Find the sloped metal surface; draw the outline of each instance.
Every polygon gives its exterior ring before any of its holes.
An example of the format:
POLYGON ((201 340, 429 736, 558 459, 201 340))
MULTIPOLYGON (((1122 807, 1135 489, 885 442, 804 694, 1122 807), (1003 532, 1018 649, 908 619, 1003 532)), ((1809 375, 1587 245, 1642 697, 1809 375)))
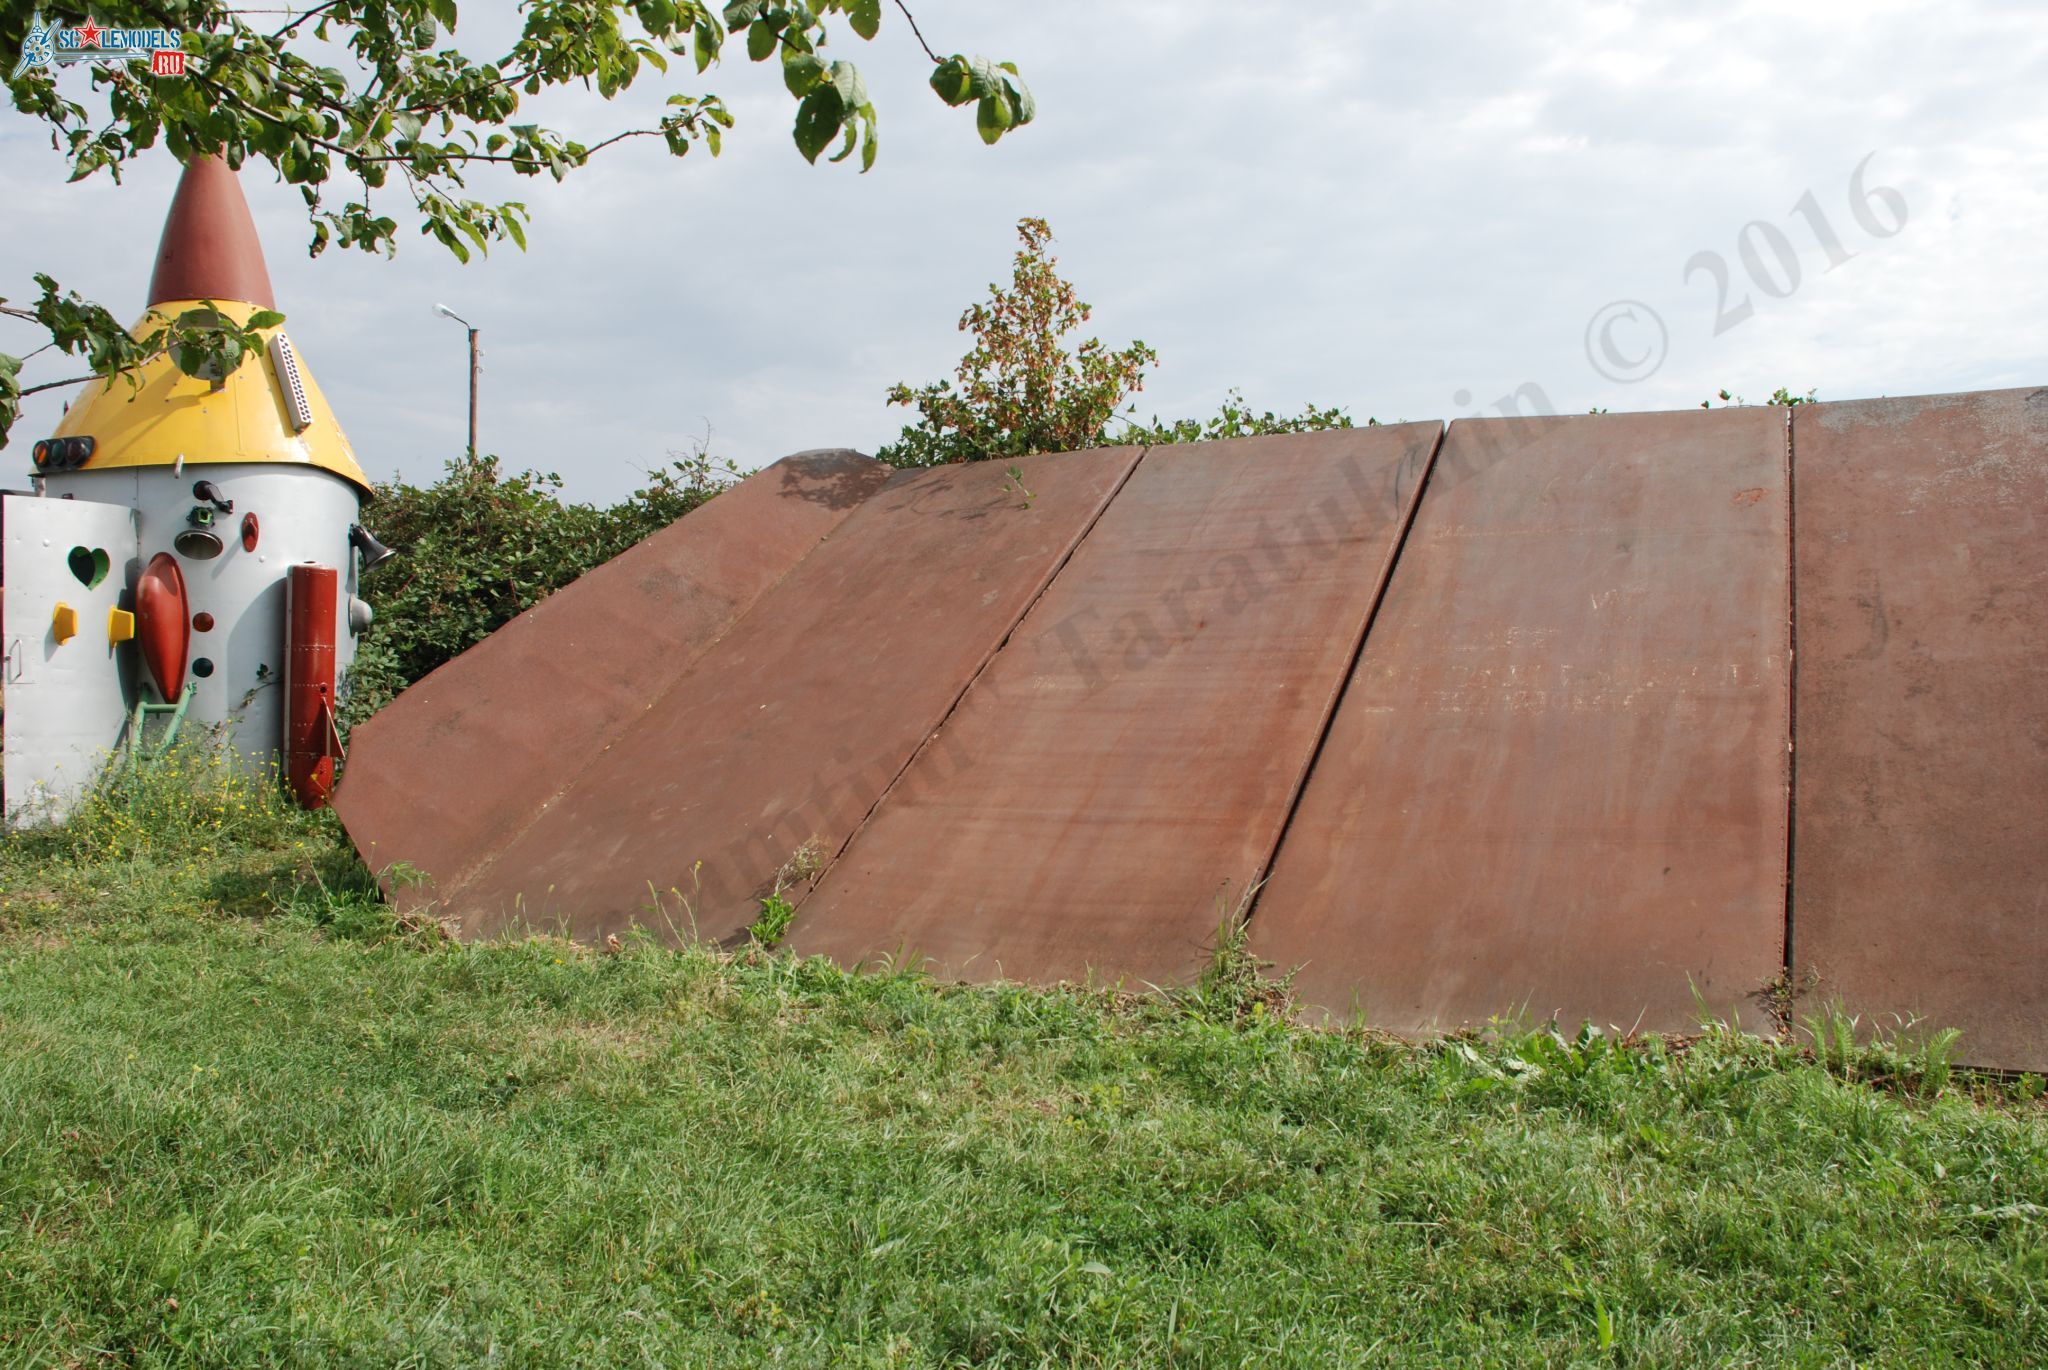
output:
POLYGON ((790 945, 800 953, 828 953, 848 963, 908 953, 947 976, 1045 981, 1088 975, 1160 984, 1190 979, 1266 863, 1351 660, 1441 429, 1432 423, 1151 449, 1066 568, 799 912, 790 945))
MULTIPOLYGON (((334 806, 368 863, 380 872, 401 861, 429 877, 427 886, 400 887, 400 897, 416 903, 460 885, 696 659, 699 654, 888 478, 890 469, 847 450, 799 453, 772 465, 523 613, 489 638, 417 683, 356 731, 334 806)), ((404 574, 402 561, 380 574, 404 574)))
POLYGON ((1786 830, 1788 519, 1784 409, 1467 421, 1451 425, 1392 581, 1250 924, 1253 951, 1298 975, 1304 1003, 1394 1030, 1446 1030, 1508 1012, 1673 1031, 1695 1024, 1695 988, 1710 1010, 1760 1016, 1750 996, 1781 974, 1786 830))
POLYGON ((1928 1028, 1960 1027, 1959 1059, 1984 1066, 2039 1069, 2048 1063, 2048 389, 1804 406, 1794 412, 1797 596, 1796 812, 1792 938, 1804 1013, 1836 998, 1868 1025, 1923 1014, 1928 1028))
POLYGON ((559 796, 441 905, 473 935, 525 927, 596 939, 638 924, 672 938, 733 936, 754 920, 781 867, 806 844, 835 853, 947 713, 1066 558, 1138 459, 1136 449, 1109 450, 901 473, 859 507, 681 675, 583 769, 559 796))
POLYGON ((373 865, 405 860, 436 878, 427 893, 472 936, 532 927, 596 940, 639 923, 676 938, 740 935, 774 888, 800 903, 790 944, 852 963, 906 955, 949 977, 1185 981, 1252 884, 1251 949, 1296 977, 1304 1006, 1406 1032, 1450 1029, 1505 1013, 1680 1032, 1706 1011, 1761 1025, 1790 953, 1804 1011, 1838 997, 1865 1019, 1961 1026, 1965 1061, 2035 1070, 2048 1063, 2048 523, 2048 389, 1829 406, 1456 422, 1433 448, 1437 425, 1063 456, 892 475, 850 454, 813 454, 767 472, 525 616, 361 728, 336 805, 373 865))

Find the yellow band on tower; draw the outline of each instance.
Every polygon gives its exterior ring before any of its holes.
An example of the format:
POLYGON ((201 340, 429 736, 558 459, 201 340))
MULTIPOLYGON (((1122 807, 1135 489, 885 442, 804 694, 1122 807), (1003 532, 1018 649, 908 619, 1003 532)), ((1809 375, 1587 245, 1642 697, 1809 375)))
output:
MULTIPOLYGON (((181 456, 188 465, 264 462, 313 466, 330 472, 369 492, 370 484, 320 388, 300 355, 299 375, 311 420, 301 429, 296 426, 293 397, 277 371, 272 349, 267 347, 246 354, 237 369, 217 384, 185 375, 168 355, 151 359, 130 376, 90 382, 58 426, 54 437, 92 436, 96 448, 83 470, 174 465, 181 456)), ((204 300, 159 303, 130 332, 142 336, 186 310, 206 307, 204 300)), ((222 301, 212 306, 239 325, 256 310, 252 304, 222 301)), ((259 331, 266 343, 282 326, 259 331)))

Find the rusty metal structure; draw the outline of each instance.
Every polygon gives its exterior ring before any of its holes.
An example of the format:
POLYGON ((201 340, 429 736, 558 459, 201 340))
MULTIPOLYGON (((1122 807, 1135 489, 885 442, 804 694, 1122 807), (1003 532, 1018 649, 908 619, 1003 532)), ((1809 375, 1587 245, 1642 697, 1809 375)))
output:
POLYGON ((924 958, 945 975, 1046 980, 1091 976, 1161 984, 1191 979, 1264 870, 1361 637, 1440 431, 1435 423, 1327 434, 1254 438, 1150 451, 1077 553, 837 862, 793 929, 793 947, 857 962, 880 955, 924 958))
POLYGON ((1961 1027, 1963 1061, 2010 1068, 2048 1062, 2048 389, 1778 408, 1424 423, 893 473, 850 453, 806 454, 773 466, 547 602, 410 690, 357 734, 335 805, 370 863, 425 874, 395 897, 431 905, 472 937, 547 930, 592 940, 640 926, 672 940, 742 938, 769 899, 795 906, 788 944, 855 964, 912 961, 946 977, 1166 985, 1195 978, 1220 940, 1242 930, 1310 1013, 1426 1033, 1513 1016, 1682 1032, 1704 1012, 1753 1024, 1839 1000, 1852 1014, 1961 1027))
POLYGON ((2039 1070, 2048 1065, 2048 388, 1937 397, 1846 402, 1796 410, 1793 431, 1796 614, 1795 815, 1789 960, 1804 998, 1839 1000, 1864 1017, 1910 1014, 1962 1030, 1961 1055, 1974 1063, 2039 1070))
POLYGON ((879 489, 886 470, 849 451, 821 451, 793 455, 549 597, 406 691, 401 704, 383 710, 354 732, 353 747, 364 763, 350 766, 335 807, 373 868, 419 871, 429 883, 394 887, 399 898, 415 904, 448 897, 546 807, 766 591, 797 565, 837 524, 879 489))
POLYGON ((1399 1030, 1447 1029, 1507 1012, 1679 1031, 1696 1021, 1695 991, 1723 1015, 1780 970, 1787 807, 1788 504, 1783 410, 1735 409, 1710 413, 1478 420, 1453 424, 1396 578, 1351 680, 1253 924, 1253 951, 1294 968, 1304 1003, 1399 1030))

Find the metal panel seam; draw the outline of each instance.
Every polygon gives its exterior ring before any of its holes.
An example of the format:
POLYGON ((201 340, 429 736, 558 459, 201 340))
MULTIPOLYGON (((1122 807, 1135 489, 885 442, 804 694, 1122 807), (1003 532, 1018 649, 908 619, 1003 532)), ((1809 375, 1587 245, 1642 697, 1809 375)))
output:
POLYGON ((1344 697, 1349 688, 1373 626, 1398 567, 1400 559, 1426 494, 1449 426, 1440 422, 1399 532, 1382 565, 1371 602, 1327 701, 1317 734, 1295 780, 1284 815, 1243 902, 1238 928, 1247 927, 1256 911, 1258 901, 1298 811, 1313 771, 1323 752, 1344 697))
POLYGON ((1785 471, 1787 555, 1787 614, 1784 640, 1786 656, 1786 763, 1785 776, 1786 820, 1783 854, 1785 875, 1783 953, 1787 1017, 1794 984, 1794 956, 1795 922, 1794 871, 1797 816, 1798 594, 1796 459, 1796 406, 1787 408, 1785 424, 1785 471))
POLYGON ((1026 621, 1120 495, 1151 450, 1150 443, 1142 448, 1057 560, 999 640, 976 667, 936 723, 919 742, 822 868, 794 907, 799 913, 812 895, 822 887, 844 855, 919 758, 923 756, 958 711, 966 697, 1026 621))

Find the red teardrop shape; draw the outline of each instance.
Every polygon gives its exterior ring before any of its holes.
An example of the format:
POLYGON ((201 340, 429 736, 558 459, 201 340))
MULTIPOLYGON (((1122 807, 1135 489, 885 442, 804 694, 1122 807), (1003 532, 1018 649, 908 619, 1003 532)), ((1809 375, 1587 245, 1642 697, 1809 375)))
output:
POLYGON ((159 552, 149 561, 138 580, 134 595, 137 639, 145 663, 164 702, 175 702, 183 688, 190 638, 190 619, 183 574, 175 558, 169 552, 159 552))

